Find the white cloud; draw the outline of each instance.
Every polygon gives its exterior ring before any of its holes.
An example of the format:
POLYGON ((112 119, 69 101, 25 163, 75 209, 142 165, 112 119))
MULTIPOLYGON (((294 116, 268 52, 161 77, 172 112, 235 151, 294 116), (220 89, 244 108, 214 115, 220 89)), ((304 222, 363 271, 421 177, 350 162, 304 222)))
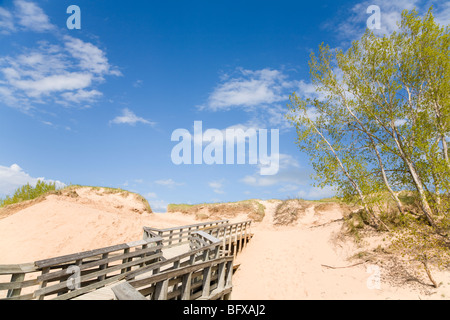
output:
MULTIPOLYGON (((105 76, 120 76, 121 74, 108 60, 104 51, 97 46, 68 35, 62 36, 57 32, 51 32, 54 41, 36 41, 35 47, 17 47, 21 52, 7 56, 0 56, 0 101, 9 106, 26 111, 44 107, 52 102, 66 106, 81 106, 81 104, 96 102, 103 94, 94 86, 105 81, 105 76)), ((0 32, 7 33, 11 31, 30 30, 41 32, 56 30, 56 26, 52 25, 42 9, 32 2, 21 0, 15 0, 15 10, 10 12, 0 7, 0 32), (14 20, 16 21, 18 28, 15 28, 14 20)))
POLYGON ((137 124, 138 123, 148 124, 153 126, 154 124, 155 126, 155 122, 152 122, 141 117, 136 116, 132 111, 127 108, 126 108, 122 110, 122 115, 117 117, 110 121, 110 123, 117 124, 128 124, 133 126, 137 124))
POLYGON ((78 62, 81 69, 89 72, 93 74, 101 76, 106 74, 119 76, 122 74, 110 65, 107 58, 105 53, 100 49, 91 43, 85 42, 79 39, 68 36, 64 36, 65 46, 67 50, 78 62))
POLYGON ((7 10, 1 7, 0 8, 0 33, 4 34, 8 34, 13 31, 15 31, 15 28, 13 20, 13 15, 7 10))
POLYGON ((394 1, 388 0, 368 0, 356 4, 345 13, 346 15, 342 22, 327 22, 327 28, 336 31, 342 37, 348 40, 353 40, 359 38, 364 32, 367 27, 367 20, 372 15, 366 11, 370 5, 376 5, 380 8, 381 20, 380 29, 373 29, 374 33, 380 35, 387 35, 399 30, 398 24, 401 20, 401 14, 403 10, 411 10, 415 8, 420 14, 424 14, 430 5, 433 5, 433 12, 436 22, 447 26, 450 19, 450 3, 443 1, 406 0, 398 0, 394 1))
POLYGON ((42 180, 46 182, 55 182, 57 188, 64 187, 65 184, 59 181, 51 180, 43 178, 36 178, 32 177, 27 173, 17 164, 14 164, 9 167, 0 165, 0 195, 12 195, 16 189, 28 183, 33 186, 37 183, 38 180, 42 180))
POLYGON ((158 180, 154 182, 157 184, 171 188, 175 187, 176 186, 180 186, 185 184, 183 183, 176 182, 172 179, 167 179, 163 180, 158 180))
POLYGON ((138 88, 142 87, 143 84, 143 80, 139 80, 140 79, 136 80, 133 84, 133 87, 138 88))
POLYGON ((450 2, 447 1, 447 2, 440 3, 439 8, 441 10, 436 11, 434 17, 435 15, 435 18, 436 22, 444 26, 449 24, 450 18, 450 2))
POLYGON ((223 182, 221 181, 213 181, 208 183, 209 187, 212 188, 215 193, 220 194, 224 194, 225 192, 223 190, 223 182))
POLYGON ((323 188, 314 187, 309 190, 310 191, 305 191, 303 190, 298 192, 298 196, 301 198, 308 200, 318 200, 326 198, 334 197, 336 195, 336 191, 333 187, 327 186, 323 188))
POLYGON ((153 212, 166 212, 167 210, 168 203, 166 201, 159 199, 149 199, 148 201, 153 212))
POLYGON ((29 1, 19 0, 14 1, 16 9, 16 14, 19 20, 18 22, 23 28, 38 32, 46 32, 54 29, 56 27, 51 24, 48 17, 41 8, 32 2, 29 1))
POLYGON ((146 198, 150 198, 153 199, 157 198, 157 197, 156 193, 152 192, 148 192, 145 196, 146 198))
POLYGON ((260 187, 267 187, 277 185, 285 186, 286 185, 298 185, 298 186, 306 184, 309 180, 309 176, 310 172, 301 166, 299 162, 295 158, 290 155, 286 154, 279 154, 279 170, 277 174, 269 176, 261 176, 259 173, 259 169, 256 174, 246 176, 240 181, 246 184, 251 186, 260 187))
POLYGON ((233 78, 224 77, 222 83, 216 87, 209 97, 207 104, 199 108, 214 111, 227 110, 238 107, 246 109, 250 109, 263 104, 270 104, 288 99, 285 89, 292 85, 286 81, 287 77, 280 71, 266 68, 261 70, 251 71, 253 70, 238 69, 238 76, 233 78))
POLYGON ((69 102, 73 102, 79 104, 83 102, 92 102, 97 101, 95 100, 103 95, 103 94, 97 90, 87 90, 81 89, 77 91, 71 91, 61 94, 61 96, 64 100, 63 103, 69 102))

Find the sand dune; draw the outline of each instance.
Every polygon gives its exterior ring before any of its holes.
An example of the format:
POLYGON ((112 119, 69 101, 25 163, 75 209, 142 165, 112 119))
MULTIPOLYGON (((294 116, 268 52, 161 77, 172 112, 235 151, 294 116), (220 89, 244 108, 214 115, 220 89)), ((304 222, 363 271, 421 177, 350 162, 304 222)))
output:
MULTIPOLYGON (((233 299, 427 299, 444 299, 450 297, 449 273, 436 272, 435 277, 443 282, 437 290, 422 284, 413 286, 409 283, 392 284, 385 269, 371 262, 348 259, 355 254, 364 249, 356 246, 353 242, 339 237, 341 232, 343 211, 339 206, 330 205, 316 211, 314 206, 308 206, 295 222, 287 225, 274 225, 275 211, 279 201, 260 201, 266 207, 264 220, 252 225, 253 238, 235 262, 241 265, 233 277, 233 299), (373 267, 378 267, 380 278, 379 288, 373 281, 375 275, 373 267)), ((23 263, 122 243, 142 238, 142 226, 150 226, 162 228, 197 223, 193 215, 178 213, 148 213, 142 202, 131 194, 127 195, 110 193, 86 188, 76 189, 77 195, 50 195, 9 215, 0 216, 0 264, 10 264, 23 263)), ((232 221, 246 220, 247 215, 233 217, 232 221)), ((374 238, 370 245, 375 246, 380 239, 374 238)))

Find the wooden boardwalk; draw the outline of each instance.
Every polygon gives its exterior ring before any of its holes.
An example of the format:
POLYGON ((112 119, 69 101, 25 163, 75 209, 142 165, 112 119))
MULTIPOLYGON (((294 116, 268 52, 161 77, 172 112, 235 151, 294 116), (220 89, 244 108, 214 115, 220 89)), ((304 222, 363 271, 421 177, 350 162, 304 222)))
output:
POLYGON ((71 299, 90 300, 133 299, 137 298, 154 299, 229 299, 232 287, 233 258, 242 251, 252 236, 250 229, 251 221, 230 224, 227 220, 216 221, 165 229, 144 227, 144 239, 129 243, 19 265, 0 265, 0 299, 13 300, 49 299, 62 300, 71 299), (4 281, 6 276, 10 281, 4 281))

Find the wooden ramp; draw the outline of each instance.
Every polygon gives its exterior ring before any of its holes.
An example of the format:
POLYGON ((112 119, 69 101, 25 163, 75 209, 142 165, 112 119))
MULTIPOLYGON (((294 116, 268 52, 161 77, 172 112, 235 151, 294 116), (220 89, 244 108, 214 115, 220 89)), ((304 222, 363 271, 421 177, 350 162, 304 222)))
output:
POLYGON ((251 221, 229 224, 228 219, 165 229, 144 227, 144 239, 124 244, 18 265, 0 265, 0 299, 11 300, 51 299, 58 300, 76 299, 81 300, 109 300, 128 297, 125 293, 137 291, 147 299, 210 299, 229 298, 232 286, 231 281, 234 257, 242 251, 252 236, 250 229, 251 221))

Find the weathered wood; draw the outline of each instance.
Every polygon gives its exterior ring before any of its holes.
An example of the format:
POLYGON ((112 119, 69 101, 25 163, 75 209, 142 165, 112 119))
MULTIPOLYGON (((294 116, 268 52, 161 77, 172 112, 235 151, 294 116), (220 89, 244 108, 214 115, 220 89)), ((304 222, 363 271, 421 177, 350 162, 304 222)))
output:
MULTIPOLYGON (((25 273, 14 273, 16 274, 12 274, 11 281, 12 282, 23 282, 25 277, 25 273)), ((21 291, 22 288, 21 287, 17 288, 8 290, 7 297, 7 298, 16 297, 20 295, 21 291)))
POLYGON ((131 280, 131 278, 134 278, 145 273, 150 272, 156 269, 158 269, 164 266, 172 264, 176 261, 180 261, 185 258, 189 257, 193 254, 196 254, 205 250, 210 250, 210 249, 218 247, 218 244, 212 244, 205 247, 197 249, 163 261, 161 261, 150 266, 146 266, 137 270, 131 272, 126 278, 127 280, 131 280))
POLYGON ((192 273, 188 273, 182 277, 181 294, 181 300, 188 300, 190 299, 191 283, 192 277, 192 273))
POLYGON ((37 285, 39 284, 39 281, 36 279, 33 279, 29 280, 19 282, 17 281, 14 282, 0 283, 0 290, 6 290, 15 289, 24 288, 37 285))
POLYGON ((38 268, 33 264, 35 263, 28 263, 24 264, 20 264, 4 265, 0 265, 0 275, 8 275, 15 274, 28 273, 38 271, 38 268))
POLYGON ((168 288, 168 281, 170 280, 165 280, 158 282, 156 285, 154 297, 155 300, 167 300, 168 288))
POLYGON ((197 264, 191 266, 187 266, 179 269, 167 271, 162 272, 158 274, 150 276, 146 278, 133 280, 128 282, 135 287, 141 287, 162 281, 168 278, 177 277, 181 276, 187 273, 194 272, 198 270, 201 270, 206 267, 212 265, 216 265, 233 259, 230 257, 226 257, 224 258, 220 258, 213 260, 197 264))
MULTIPOLYGON (((102 270, 94 272, 81 276, 80 281, 81 284, 87 280, 123 269, 125 267, 136 265, 143 261, 149 260, 153 260, 157 256, 162 255, 159 252, 158 254, 151 256, 135 261, 127 262, 127 263, 109 267, 109 268, 102 270)), ((66 283, 58 283, 60 284, 53 285, 45 288, 39 289, 34 293, 37 295, 45 295, 57 292, 57 291, 66 287, 66 283)), ((125 278, 127 276, 127 272, 123 274, 119 274, 119 279, 125 278)), ((96 288, 103 286, 102 283, 107 280, 104 280, 97 283, 98 286, 96 288)), ((81 290, 80 288, 76 291, 81 290)))
POLYGON ((209 297, 211 284, 211 277, 212 267, 210 266, 206 266, 203 272, 202 297, 209 297))
MULTIPOLYGON (((141 251, 129 252, 130 248, 125 248, 127 249, 123 250, 128 252, 126 253, 112 257, 106 257, 87 263, 82 263, 78 264, 80 271, 86 270, 94 267, 108 264, 118 260, 122 260, 122 265, 129 265, 126 263, 131 262, 130 258, 141 255, 141 251)), ((57 279, 63 277, 67 274, 65 269, 63 270, 49 273, 38 276, 38 280, 42 281, 47 280, 47 281, 57 279)), ((163 256, 161 253, 154 253, 154 252, 156 248, 161 248, 161 245, 156 247, 150 247, 143 251, 146 253, 153 253, 152 255, 156 258, 163 256)), ((127 267, 122 270, 128 269, 127 267)), ((81 262, 83 260, 78 260, 81 262)))
POLYGON ((125 282, 111 288, 115 295, 118 301, 119 300, 147 300, 144 296, 127 282, 125 282))
POLYGON ((57 265, 59 264, 86 258, 116 251, 122 250, 127 248, 131 248, 147 244, 155 243, 162 240, 162 238, 153 238, 146 240, 140 240, 132 242, 103 248, 99 249, 82 252, 49 259, 37 261, 36 260, 35 264, 38 268, 42 268, 57 265))

